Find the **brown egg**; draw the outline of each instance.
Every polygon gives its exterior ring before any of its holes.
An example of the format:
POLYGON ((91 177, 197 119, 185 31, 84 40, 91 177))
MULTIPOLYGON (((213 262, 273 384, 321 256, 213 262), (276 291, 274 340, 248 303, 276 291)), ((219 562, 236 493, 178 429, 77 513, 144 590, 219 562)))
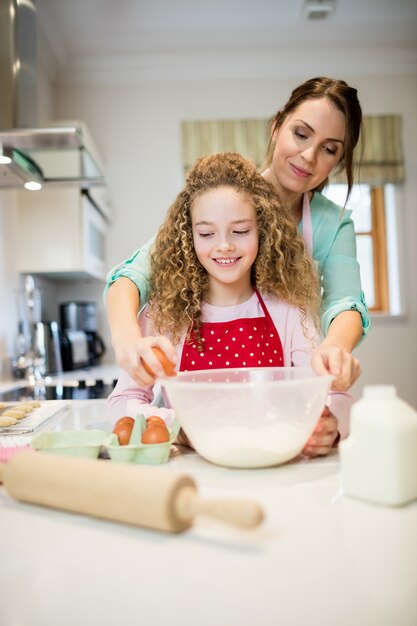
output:
POLYGON ((148 427, 151 424, 160 424, 162 427, 166 427, 165 421, 160 417, 156 415, 153 415, 146 418, 146 423, 148 427))
POLYGON ((142 434, 142 443, 149 444, 154 444, 161 443, 169 441, 169 432, 166 426, 159 425, 159 423, 150 423, 142 434))
POLYGON ((117 435, 120 445, 128 445, 129 443, 131 434, 135 421, 132 417, 128 416, 124 416, 117 421, 114 427, 112 432, 117 435))
POLYGON ((120 418, 119 419, 115 425, 117 425, 126 422, 130 423, 134 423, 134 418, 130 416, 124 416, 120 418))
MULTIPOLYGON (((175 365, 168 359, 163 351, 157 347, 152 348, 154 353, 162 364, 164 371, 167 376, 174 376, 176 372, 175 369, 175 365)), ((143 361, 144 368, 149 375, 154 377, 155 375, 153 371, 145 361, 143 361)))

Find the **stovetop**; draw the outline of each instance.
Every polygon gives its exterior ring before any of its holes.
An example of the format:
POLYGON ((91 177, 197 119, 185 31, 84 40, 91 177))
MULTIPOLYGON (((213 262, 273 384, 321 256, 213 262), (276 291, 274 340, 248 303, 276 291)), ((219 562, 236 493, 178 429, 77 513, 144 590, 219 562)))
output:
POLYGON ((62 384, 37 384, 34 386, 26 386, 2 392, 0 392, 0 401, 9 402, 27 400, 75 400, 98 399, 107 398, 113 389, 117 381, 105 382, 102 380, 88 381, 83 380, 74 382, 62 384))

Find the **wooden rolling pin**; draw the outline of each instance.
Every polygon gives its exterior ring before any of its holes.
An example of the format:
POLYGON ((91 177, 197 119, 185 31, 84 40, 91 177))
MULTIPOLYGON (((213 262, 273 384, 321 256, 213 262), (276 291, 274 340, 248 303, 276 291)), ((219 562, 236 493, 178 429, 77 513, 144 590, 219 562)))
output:
POLYGON ((263 519, 262 509, 254 502, 243 500, 205 500, 198 497, 196 483, 190 476, 173 472, 163 468, 139 466, 113 462, 52 455, 30 451, 16 454, 5 464, 0 464, 0 479, 11 497, 19 500, 45 506, 169 532, 180 532, 190 527, 196 515, 203 514, 238 526, 250 528, 259 525, 263 519))

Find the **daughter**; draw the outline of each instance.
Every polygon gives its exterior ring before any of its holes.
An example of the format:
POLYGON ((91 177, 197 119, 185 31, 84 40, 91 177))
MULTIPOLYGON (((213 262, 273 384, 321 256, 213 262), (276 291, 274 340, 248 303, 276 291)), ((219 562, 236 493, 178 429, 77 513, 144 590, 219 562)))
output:
MULTIPOLYGON (((151 257, 151 290, 149 302, 141 311, 138 322, 142 333, 152 346, 158 345, 177 362, 179 371, 220 368, 296 366, 308 367, 319 340, 317 329, 320 301, 318 280, 303 241, 293 220, 281 204, 272 187, 257 171, 252 163, 235 153, 224 153, 200 158, 188 174, 185 187, 171 206, 156 238, 151 257)), ((114 421, 123 415, 159 414, 169 422, 173 417, 173 410, 149 406, 153 399, 153 387, 140 387, 124 371, 108 400, 109 416, 114 421)), ((304 453, 311 456, 326 454, 340 437, 348 434, 347 416, 352 397, 342 393, 333 393, 314 433, 304 449, 304 453)))

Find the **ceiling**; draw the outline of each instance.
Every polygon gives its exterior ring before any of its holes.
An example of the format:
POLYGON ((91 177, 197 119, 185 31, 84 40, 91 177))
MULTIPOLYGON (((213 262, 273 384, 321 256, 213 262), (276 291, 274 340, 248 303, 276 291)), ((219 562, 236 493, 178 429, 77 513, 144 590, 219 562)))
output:
POLYGON ((365 49, 387 47, 417 50, 417 0, 336 0, 336 9, 327 20, 306 21, 303 10, 305 0, 64 0, 36 0, 40 31, 47 40, 58 69, 106 60, 137 58, 141 56, 179 55, 223 53, 236 54, 240 52, 292 50, 299 54, 307 46, 323 50, 335 48, 365 49))

